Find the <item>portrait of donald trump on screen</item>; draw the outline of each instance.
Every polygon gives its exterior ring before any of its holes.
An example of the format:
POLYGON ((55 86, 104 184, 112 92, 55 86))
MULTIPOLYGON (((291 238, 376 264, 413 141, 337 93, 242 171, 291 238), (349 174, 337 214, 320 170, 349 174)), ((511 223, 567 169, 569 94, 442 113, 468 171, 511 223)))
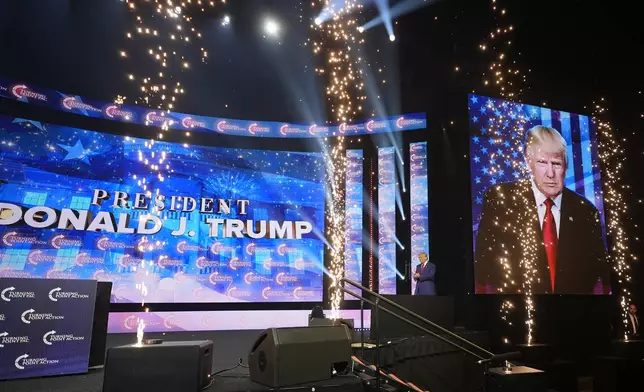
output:
POLYGON ((525 279, 531 279, 532 294, 581 294, 608 293, 610 271, 603 237, 599 211, 590 201, 565 186, 565 173, 570 162, 566 141, 558 131, 550 127, 539 125, 527 130, 523 150, 523 156, 530 175, 528 179, 490 186, 485 192, 478 230, 475 243, 475 276, 477 293, 525 293, 525 279), (526 236, 531 236, 530 240, 526 242, 526 236))

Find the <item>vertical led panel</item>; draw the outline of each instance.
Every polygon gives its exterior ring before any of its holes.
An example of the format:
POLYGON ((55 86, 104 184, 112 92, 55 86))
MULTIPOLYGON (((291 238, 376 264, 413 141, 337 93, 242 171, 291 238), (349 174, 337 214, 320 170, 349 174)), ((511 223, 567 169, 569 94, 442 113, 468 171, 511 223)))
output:
MULTIPOLYGON (((362 244, 363 216, 363 150, 347 150, 346 155, 345 202, 345 259, 344 263, 345 277, 362 284, 362 254, 363 248, 362 244)), ((348 293, 344 293, 344 299, 357 299, 348 293)), ((348 289, 359 294, 362 294, 352 286, 348 285, 348 289)))
MULTIPOLYGON (((410 143, 410 187, 411 191, 410 195, 411 251, 411 273, 413 274, 420 262, 418 257, 422 253, 426 253, 429 257, 429 229, 428 206, 428 177, 427 146, 426 142, 410 143)), ((412 293, 415 292, 416 281, 412 279, 412 293)))
POLYGON ((378 267, 379 265, 378 292, 381 294, 396 294, 396 247, 395 238, 396 206, 396 181, 395 152, 394 147, 387 147, 378 149, 378 267))

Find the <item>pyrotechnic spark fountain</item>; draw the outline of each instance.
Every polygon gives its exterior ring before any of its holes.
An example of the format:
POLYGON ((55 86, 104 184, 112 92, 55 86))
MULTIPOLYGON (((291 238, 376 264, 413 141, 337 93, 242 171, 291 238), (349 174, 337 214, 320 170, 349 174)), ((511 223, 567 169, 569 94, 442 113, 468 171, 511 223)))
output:
MULTIPOLYGON (((360 47, 364 42, 364 38, 356 36, 358 24, 355 15, 363 6, 356 0, 345 0, 340 9, 333 9, 335 3, 328 0, 318 0, 311 5, 318 5, 332 16, 328 20, 316 19, 312 21, 311 28, 319 33, 319 39, 312 41, 313 54, 325 53, 325 65, 315 71, 326 77, 326 93, 334 120, 340 122, 348 122, 361 112, 363 106, 358 102, 367 98, 364 96, 361 64, 363 60, 360 47)), ((327 169, 328 182, 331 186, 331 199, 327 203, 327 236, 330 240, 331 264, 329 269, 331 274, 330 296, 332 315, 333 319, 339 317, 339 310, 343 295, 339 289, 341 282, 338 280, 344 276, 345 220, 344 187, 346 164, 346 154, 343 136, 331 140, 325 139, 331 160, 330 169, 327 169)))
POLYGON ((140 73, 127 72, 127 78, 139 84, 134 102, 158 109, 172 110, 180 96, 186 94, 181 82, 181 75, 190 68, 191 61, 199 57, 201 62, 207 62, 208 54, 205 48, 197 44, 202 35, 195 26, 194 19, 196 15, 209 12, 217 6, 216 1, 198 0, 153 0, 126 0, 127 6, 133 15, 133 26, 123 33, 133 44, 130 50, 119 50, 119 56, 125 61, 138 65, 137 69, 140 73), (152 67, 143 67, 139 65, 151 62, 152 67), (142 50, 143 45, 147 46, 147 50, 142 50))
MULTIPOLYGON (((484 87, 492 87, 501 97, 518 100, 523 91, 522 85, 526 84, 526 74, 519 71, 518 67, 509 64, 516 64, 515 60, 510 63, 508 53, 512 44, 511 36, 514 32, 514 27, 507 22, 508 18, 507 10, 499 5, 497 0, 490 0, 495 24, 479 47, 480 51, 492 54, 492 58, 487 70, 481 74, 484 87)), ((521 289, 516 288, 516 282, 513 277, 514 272, 510 270, 509 260, 503 257, 499 260, 505 272, 506 281, 503 288, 496 288, 501 292, 508 292, 510 287, 514 286, 514 292, 521 292, 525 295, 526 325, 526 343, 531 344, 533 339, 534 313, 534 300, 532 290, 532 284, 535 278, 537 254, 539 245, 536 240, 537 236, 530 223, 531 216, 529 212, 532 201, 523 196, 511 195, 504 195, 504 197, 521 198, 520 202, 524 212, 518 222, 501 222, 506 230, 519 233, 522 254, 520 264, 522 271, 523 279, 521 289)), ((522 153, 526 119, 519 117, 513 124, 514 129, 512 133, 511 149, 522 153)), ((498 161, 509 160, 521 179, 528 177, 527 168, 514 157, 497 156, 498 161)), ((509 312, 515 308, 511 301, 505 300, 500 310, 503 319, 511 326, 509 319, 509 312)), ((505 119, 499 117, 492 127, 503 127, 505 119)), ((495 172, 502 169, 498 166, 489 168, 495 172)), ((455 66, 455 72, 459 72, 460 68, 455 66)), ((507 338, 504 338, 505 343, 509 343, 507 338)))
POLYGON ((331 274, 330 297, 332 314, 332 318, 335 319, 339 317, 339 310, 343 295, 339 288, 341 284, 340 280, 344 275, 345 237, 345 207, 344 190, 343 185, 345 180, 346 162, 346 154, 343 136, 336 138, 326 139, 326 143, 334 143, 331 147, 326 149, 330 152, 331 165, 327 170, 327 183, 331 185, 331 200, 326 201, 328 206, 327 215, 327 236, 330 240, 331 264, 329 270, 331 274))
POLYGON ((341 9, 333 9, 334 3, 328 0, 318 0, 312 4, 318 4, 333 16, 327 21, 318 20, 311 22, 311 28, 319 33, 319 39, 312 42, 313 54, 323 53, 325 57, 325 66, 315 69, 318 73, 325 76, 327 81, 326 93, 335 122, 349 122, 363 110, 360 102, 366 99, 364 93, 363 68, 364 56, 361 52, 361 47, 365 41, 363 36, 359 35, 357 18, 363 6, 356 0, 345 0, 341 9))
MULTIPOLYGON (((522 194, 499 194, 501 200, 510 199, 519 203, 520 220, 510 222, 499 216, 495 217, 495 221, 507 232, 518 234, 521 246, 520 255, 520 271, 512 271, 510 260, 502 255, 498 260, 504 272, 505 281, 502 287, 497 287, 498 293, 512 293, 517 292, 525 295, 526 323, 527 332, 526 337, 527 344, 532 344, 534 321, 534 303, 532 286, 536 278, 536 263, 540 244, 537 240, 539 236, 532 226, 534 200, 522 194), (520 282, 516 282, 517 274, 522 274, 520 282)), ((503 140, 509 148, 503 149, 490 149, 489 162, 497 162, 489 167, 490 174, 495 174, 512 169, 517 180, 530 178, 530 172, 521 158, 525 153, 523 144, 525 139, 526 125, 528 120, 521 110, 523 105, 511 102, 507 103, 504 108, 495 106, 490 100, 486 105, 487 110, 499 113, 493 123, 489 124, 488 131, 491 134, 511 135, 510 140, 503 140), (511 132, 506 131, 508 126, 512 128, 511 132), (509 112, 509 116, 503 115, 509 112)), ((511 301, 507 300, 502 303, 501 311, 502 319, 511 324, 508 317, 510 311, 515 308, 511 301)), ((512 256, 517 257, 516 253, 512 256)))
POLYGON ((624 339, 628 341, 628 308, 631 301, 630 285, 631 277, 629 260, 637 260, 636 256, 629 253, 629 246, 625 228, 628 212, 627 202, 622 192, 630 187, 622 184, 622 173, 624 169, 626 156, 625 151, 616 135, 611 122, 606 119, 608 111, 601 102, 593 102, 593 120, 596 124, 599 136, 599 154, 602 165, 603 183, 605 192, 603 193, 607 216, 607 231, 612 240, 612 245, 610 249, 610 257, 615 272, 618 278, 620 301, 624 326, 624 339))
MULTIPOLYGON (((479 47, 480 51, 492 53, 493 57, 487 71, 482 73, 483 81, 483 86, 497 87, 501 97, 515 99, 523 93, 523 88, 520 86, 526 82, 526 74, 519 71, 518 67, 513 65, 516 61, 509 62, 508 52, 512 44, 510 37, 514 31, 514 27, 510 24, 506 22, 508 18, 508 14, 506 9, 499 6, 497 0, 491 0, 492 11, 494 12, 495 27, 490 31, 479 47)), ((454 70, 458 71, 458 67, 454 70)))
MULTIPOLYGON (((118 51, 119 57, 130 64, 137 64, 137 71, 126 72, 127 79, 138 84, 133 104, 142 104, 159 110, 156 122, 161 124, 161 131, 157 137, 163 140, 163 134, 172 124, 172 119, 163 120, 167 111, 173 110, 179 97, 186 93, 181 81, 182 74, 191 68, 191 62, 199 56, 201 62, 206 64, 208 57, 207 50, 196 43, 202 36, 194 24, 194 17, 199 14, 208 12, 216 6, 215 1, 199 0, 176 1, 172 0, 126 0, 126 4, 133 16, 133 26, 123 34, 132 43, 130 49, 118 51), (152 66, 140 66, 148 63, 152 66)), ((138 151, 138 161, 150 170, 150 176, 132 174, 132 180, 148 197, 159 194, 160 190, 156 185, 165 181, 173 171, 167 159, 166 151, 158 151, 154 140, 145 141, 138 151)), ((146 282, 151 273, 146 267, 154 265, 154 261, 142 257, 142 261, 135 269, 140 280, 136 286, 141 294, 141 306, 145 307, 145 300, 148 293, 146 282)), ((145 327, 144 319, 139 318, 137 329, 137 344, 141 345, 145 327)), ((118 104, 123 104, 126 99, 125 95, 119 95, 113 101, 118 104)), ((153 209, 150 213, 159 215, 159 210, 153 209)), ((147 244, 147 240, 143 238, 139 244, 147 244)), ((126 138, 126 140, 135 143, 134 139, 126 138)), ((149 249, 138 249, 143 253, 149 249)), ((225 0, 220 1, 225 5, 225 0)))
POLYGON ((142 343, 144 335, 145 323, 143 319, 139 317, 137 328, 137 341, 136 346, 142 346, 142 343))

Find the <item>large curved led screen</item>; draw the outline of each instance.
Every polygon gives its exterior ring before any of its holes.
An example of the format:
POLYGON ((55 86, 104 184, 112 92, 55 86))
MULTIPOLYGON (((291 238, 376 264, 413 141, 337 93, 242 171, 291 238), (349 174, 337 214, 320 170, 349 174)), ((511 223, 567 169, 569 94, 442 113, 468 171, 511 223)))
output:
POLYGON ((0 276, 107 280, 113 282, 112 301, 118 302, 278 302, 322 300, 322 282, 325 176, 322 154, 317 153, 270 151, 212 147, 153 141, 53 125, 17 118, 0 117, 0 276))

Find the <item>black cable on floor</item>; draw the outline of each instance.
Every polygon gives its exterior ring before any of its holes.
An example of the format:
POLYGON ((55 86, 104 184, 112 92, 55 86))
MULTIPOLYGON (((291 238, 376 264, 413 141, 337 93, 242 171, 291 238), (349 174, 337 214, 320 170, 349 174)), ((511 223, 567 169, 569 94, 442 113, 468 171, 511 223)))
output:
POLYGON ((248 365, 244 365, 241 358, 240 357, 238 364, 233 367, 227 368, 216 372, 211 375, 211 378, 215 376, 216 375, 238 368, 239 367, 246 368, 250 367, 248 365))

